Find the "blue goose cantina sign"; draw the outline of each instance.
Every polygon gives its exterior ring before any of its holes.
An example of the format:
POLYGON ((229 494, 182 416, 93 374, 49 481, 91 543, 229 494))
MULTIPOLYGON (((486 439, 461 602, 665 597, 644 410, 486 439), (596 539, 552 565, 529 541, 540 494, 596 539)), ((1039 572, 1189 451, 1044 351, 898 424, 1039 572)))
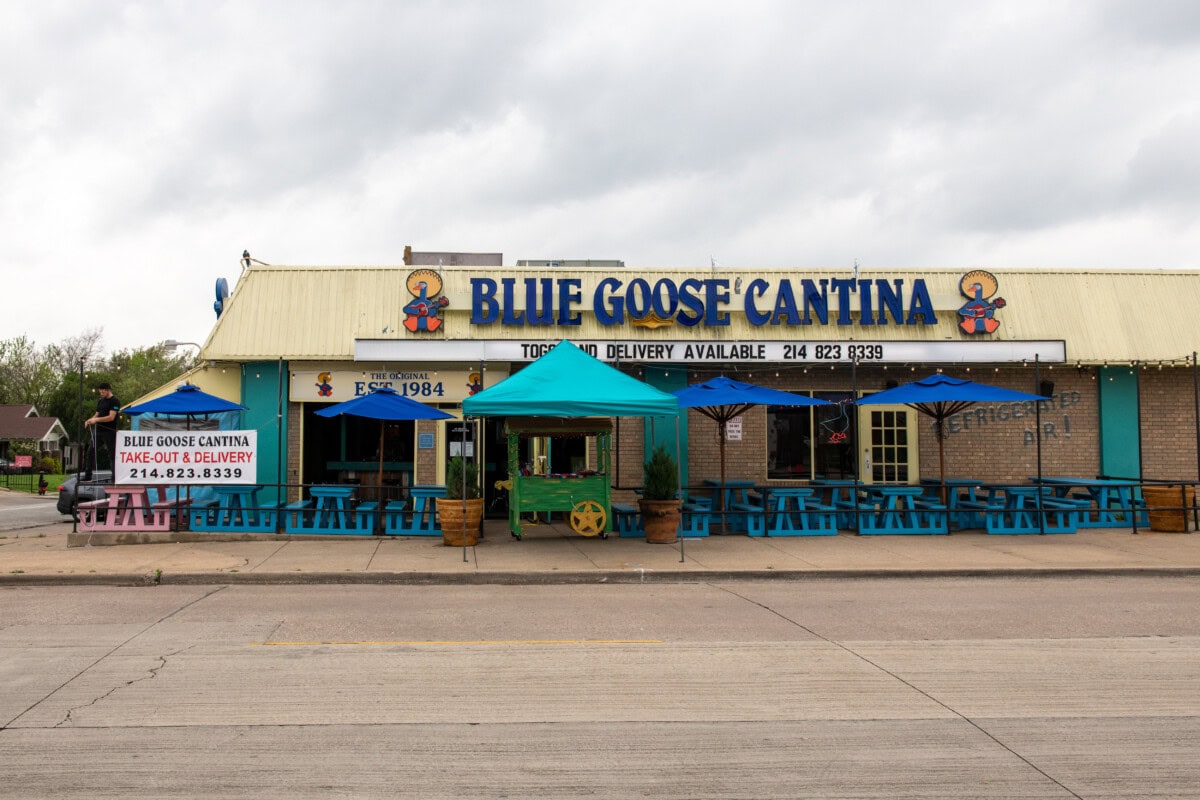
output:
MULTIPOLYGON (((995 314, 1006 305, 996 294, 997 280, 990 274, 977 269, 962 276, 958 287, 968 302, 950 315, 970 341, 945 337, 933 342, 921 334, 940 323, 925 279, 836 277, 770 281, 747 274, 736 279, 695 277, 682 280, 605 276, 586 295, 581 277, 470 277, 470 325, 482 331, 494 326, 529 330, 529 338, 475 336, 453 339, 425 336, 441 327, 441 313, 451 304, 426 280, 408 285, 416 300, 405 307, 407 329, 421 338, 355 339, 355 358, 359 361, 527 361, 536 359, 567 333, 541 330, 582 326, 587 312, 603 327, 709 329, 731 326, 739 311, 748 324, 765 332, 776 329, 783 335, 742 342, 654 340, 574 341, 601 360, 683 363, 757 362, 761 363, 836 362, 915 363, 985 363, 1029 361, 1058 362, 1065 360, 1065 342, 1005 340, 992 336, 1001 325, 995 314), (869 331, 895 325, 914 334, 906 339, 871 340, 869 331), (836 337, 802 335, 826 326, 855 326, 836 337)), ((421 278, 437 274, 423 269, 421 278)))
MULTIPOLYGON (((794 281, 783 279, 773 285, 762 278, 749 279, 739 301, 728 278, 692 278, 677 282, 666 277, 652 282, 642 277, 627 281, 609 276, 599 281, 588 303, 596 321, 602 326, 679 324, 685 327, 717 327, 731 325, 730 309, 740 304, 746 320, 753 326, 805 326, 809 325, 870 326, 894 324, 908 326, 936 324, 937 318, 924 280, 884 279, 823 278, 794 281)), ((581 279, 553 277, 502 278, 476 277, 471 279, 471 325, 538 326, 577 326, 582 324, 583 292, 581 279)))

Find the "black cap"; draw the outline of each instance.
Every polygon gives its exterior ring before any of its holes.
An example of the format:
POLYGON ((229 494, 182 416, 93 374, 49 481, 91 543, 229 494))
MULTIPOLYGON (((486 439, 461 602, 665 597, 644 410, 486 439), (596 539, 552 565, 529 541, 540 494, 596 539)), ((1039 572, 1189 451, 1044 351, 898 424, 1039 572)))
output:
POLYGON ((107 390, 111 391, 111 385, 107 382, 101 382, 95 387, 99 390, 107 390))

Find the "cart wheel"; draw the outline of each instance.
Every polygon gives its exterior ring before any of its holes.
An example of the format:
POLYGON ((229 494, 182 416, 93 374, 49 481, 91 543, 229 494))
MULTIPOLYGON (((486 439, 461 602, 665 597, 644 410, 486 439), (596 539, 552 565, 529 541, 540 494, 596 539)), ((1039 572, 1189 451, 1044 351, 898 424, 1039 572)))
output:
POLYGON ((591 537, 604 532, 607 518, 604 508, 597 502, 593 500, 586 500, 575 504, 570 513, 569 523, 571 528, 582 535, 591 537))

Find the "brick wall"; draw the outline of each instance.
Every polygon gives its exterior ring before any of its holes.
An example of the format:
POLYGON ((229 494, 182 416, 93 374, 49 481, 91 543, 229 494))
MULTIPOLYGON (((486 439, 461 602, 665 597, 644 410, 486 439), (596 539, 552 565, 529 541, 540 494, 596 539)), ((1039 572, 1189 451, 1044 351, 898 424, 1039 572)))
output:
POLYGON ((440 423, 435 420, 417 420, 416 425, 416 433, 418 437, 423 433, 430 433, 435 435, 435 447, 431 449, 422 449, 415 447, 413 484, 438 484, 437 463, 439 450, 438 446, 442 443, 439 435, 440 423))
MULTIPOLYGON (((288 402, 287 407, 287 467, 285 481, 289 484, 298 484, 300 480, 301 450, 302 403, 288 402)), ((293 488, 288 491, 288 501, 294 501, 299 499, 300 493, 298 488, 293 488)))
POLYGON ((1139 388, 1140 420, 1131 420, 1130 424, 1140 424, 1143 476, 1147 478, 1190 480, 1197 480, 1195 392, 1192 369, 1180 367, 1148 368, 1139 370, 1139 388))

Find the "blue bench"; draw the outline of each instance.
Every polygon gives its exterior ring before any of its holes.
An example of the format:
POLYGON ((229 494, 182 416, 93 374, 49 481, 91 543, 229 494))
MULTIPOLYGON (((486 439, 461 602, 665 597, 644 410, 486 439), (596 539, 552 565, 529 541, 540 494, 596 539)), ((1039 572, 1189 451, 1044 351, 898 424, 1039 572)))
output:
POLYGON ((348 509, 344 512, 324 510, 317 508, 313 500, 309 499, 286 504, 282 509, 284 516, 284 532, 288 534, 349 535, 369 535, 374 531, 369 527, 362 527, 366 522, 373 521, 374 508, 366 508, 360 517, 355 510, 348 509))
POLYGON ((414 507, 410 508, 407 501, 389 501, 384 509, 384 534, 389 535, 440 536, 442 533, 436 517, 436 503, 431 501, 418 503, 414 497, 414 507))
POLYGON ((785 508, 778 505, 767 513, 766 536, 809 536, 836 535, 839 527, 839 511, 835 506, 814 502, 812 498, 805 498, 803 508, 785 508))
POLYGON ((732 530, 744 528, 749 536, 754 537, 766 536, 766 515, 763 507, 749 503, 734 502, 730 506, 730 512, 740 512, 736 514, 729 513, 729 524, 732 530))
POLYGON ((1000 505, 990 506, 986 516, 986 531, 990 534, 1019 535, 1038 534, 1058 534, 1077 533, 1079 516, 1084 513, 1079 504, 1082 501, 1070 501, 1061 499, 1043 498, 1041 502, 1044 524, 1039 523, 1037 508, 1032 506, 1018 509, 1010 508, 1000 505))
POLYGON ((947 534, 945 505, 934 501, 921 500, 914 502, 914 507, 910 509, 890 509, 880 510, 876 505, 868 503, 859 504, 858 511, 859 533, 875 535, 883 534, 920 535, 930 535, 947 534))
POLYGON ((687 538, 706 537, 710 535, 711 503, 687 502, 681 506, 682 514, 679 535, 687 538))
POLYGON ((250 508, 248 513, 234 514, 220 507, 218 499, 203 501, 192 501, 189 514, 189 529, 193 531, 213 532, 260 533, 275 533, 278 528, 278 517, 282 504, 276 503, 264 504, 250 508))
POLYGON ((956 519, 956 525, 960 528, 982 528, 986 526, 987 512, 993 508, 986 501, 970 500, 957 500, 957 512, 953 512, 956 519))
POLYGON ((613 527, 617 530, 619 538, 631 538, 644 537, 644 530, 642 526, 640 510, 635 506, 624 504, 612 503, 610 507, 613 515, 613 527))
POLYGON ((377 501, 369 501, 357 504, 354 510, 355 520, 355 526, 358 532, 365 535, 369 535, 375 533, 375 519, 378 507, 377 501))
POLYGON ((939 498, 923 496, 914 500, 915 520, 919 530, 915 532, 928 533, 948 533, 950 517, 947 506, 941 502, 939 498))

